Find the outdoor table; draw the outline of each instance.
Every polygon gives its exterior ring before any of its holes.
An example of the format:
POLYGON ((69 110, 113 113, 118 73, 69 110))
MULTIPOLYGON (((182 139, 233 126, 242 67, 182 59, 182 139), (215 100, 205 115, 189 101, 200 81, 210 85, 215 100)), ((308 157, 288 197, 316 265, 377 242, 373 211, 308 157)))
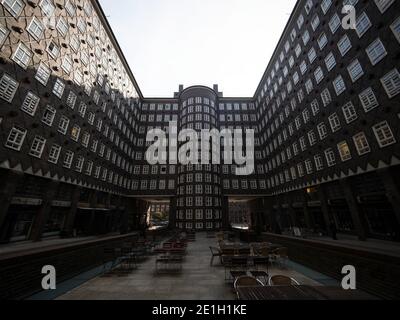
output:
POLYGON ((275 286, 253 287, 239 287, 237 290, 238 296, 240 300, 249 301, 253 301, 260 300, 264 301, 269 300, 375 300, 376 298, 363 292, 356 290, 345 290, 339 287, 311 286, 275 286))

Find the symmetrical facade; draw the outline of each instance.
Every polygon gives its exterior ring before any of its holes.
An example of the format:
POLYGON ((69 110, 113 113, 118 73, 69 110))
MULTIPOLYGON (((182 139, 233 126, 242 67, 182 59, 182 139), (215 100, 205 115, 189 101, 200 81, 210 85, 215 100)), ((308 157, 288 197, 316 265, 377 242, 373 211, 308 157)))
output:
POLYGON ((1 131, 0 172, 1 178, 0 241, 29 239, 38 240, 44 236, 105 233, 137 227, 146 205, 141 199, 160 197, 170 200, 170 226, 181 229, 214 230, 229 227, 229 197, 258 196, 261 207, 252 221, 274 230, 283 230, 296 226, 328 232, 332 222, 340 231, 358 235, 362 239, 370 237, 398 240, 400 225, 400 196, 396 179, 399 175, 400 153, 398 140, 400 78, 398 62, 400 51, 400 4, 393 0, 357 1, 299 0, 253 98, 225 98, 216 85, 212 88, 198 86, 179 89, 172 98, 156 99, 144 98, 97 0, 0 0, 0 121, 1 131), (171 121, 177 122, 179 131, 185 129, 251 129, 255 130, 255 171, 249 176, 236 176, 236 166, 223 163, 206 165, 190 164, 149 165, 145 156, 149 143, 145 138, 150 129, 159 128, 167 132, 171 121), (355 6, 357 19, 356 28, 345 30, 342 25, 342 7, 349 4, 355 6))

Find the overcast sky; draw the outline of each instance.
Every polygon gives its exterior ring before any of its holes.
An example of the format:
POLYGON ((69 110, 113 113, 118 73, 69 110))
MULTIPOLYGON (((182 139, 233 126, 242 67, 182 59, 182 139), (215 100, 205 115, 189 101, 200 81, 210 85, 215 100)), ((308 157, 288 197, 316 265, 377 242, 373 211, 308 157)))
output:
POLYGON ((226 97, 249 97, 253 95, 292 11, 297 0, 122 0, 100 0, 104 10, 139 85, 144 97, 171 97, 181 83, 186 87, 193 85, 202 85, 211 86, 216 82, 226 97))

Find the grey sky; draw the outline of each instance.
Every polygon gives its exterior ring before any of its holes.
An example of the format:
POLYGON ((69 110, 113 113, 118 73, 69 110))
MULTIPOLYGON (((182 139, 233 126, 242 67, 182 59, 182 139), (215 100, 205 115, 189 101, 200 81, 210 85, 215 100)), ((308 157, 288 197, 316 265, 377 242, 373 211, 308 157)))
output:
POLYGON ((215 83, 219 84, 225 96, 237 97, 244 96, 252 96, 259 82, 297 0, 128 0, 100 0, 100 1, 131 68, 145 97, 171 97, 181 83, 188 86, 197 84, 211 86, 215 83))

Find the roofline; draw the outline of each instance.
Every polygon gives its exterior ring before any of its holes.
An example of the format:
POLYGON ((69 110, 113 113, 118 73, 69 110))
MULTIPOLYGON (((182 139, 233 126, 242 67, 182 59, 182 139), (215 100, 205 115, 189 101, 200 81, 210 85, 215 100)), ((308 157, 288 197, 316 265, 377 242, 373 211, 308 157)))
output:
POLYGON ((303 1, 301 0, 297 0, 296 4, 290 16, 286 25, 278 42, 272 55, 263 75, 258 85, 254 94, 253 99, 257 99, 257 94, 260 90, 262 86, 262 85, 267 77, 267 74, 274 60, 274 58, 278 52, 278 50, 289 29, 289 25, 290 26, 300 5, 303 1))
MULTIPOLYGON (((169 98, 164 98, 160 97, 156 98, 150 98, 144 97, 133 73, 121 48, 118 42, 111 26, 99 1, 100 0, 92 0, 93 3, 96 10, 100 13, 99 17, 105 25, 113 43, 128 73, 131 78, 139 96, 143 100, 176 100, 178 99, 173 97, 169 98)), ((268 72, 274 60, 274 58, 277 54, 281 44, 286 35, 291 24, 300 5, 304 1, 300 0, 297 0, 296 4, 291 14, 285 27, 268 64, 258 85, 254 93, 253 97, 219 97, 220 100, 257 100, 257 94, 260 90, 264 82, 267 77, 268 72)), ((199 87, 198 85, 193 87, 199 87)))
POLYGON ((129 76, 130 76, 134 86, 140 98, 142 99, 144 98, 139 86, 132 71, 122 50, 118 42, 109 22, 101 5, 98 0, 91 0, 94 5, 95 10, 99 13, 99 17, 102 21, 105 26, 106 26, 106 30, 110 37, 110 39, 113 43, 116 50, 120 57, 129 76))

